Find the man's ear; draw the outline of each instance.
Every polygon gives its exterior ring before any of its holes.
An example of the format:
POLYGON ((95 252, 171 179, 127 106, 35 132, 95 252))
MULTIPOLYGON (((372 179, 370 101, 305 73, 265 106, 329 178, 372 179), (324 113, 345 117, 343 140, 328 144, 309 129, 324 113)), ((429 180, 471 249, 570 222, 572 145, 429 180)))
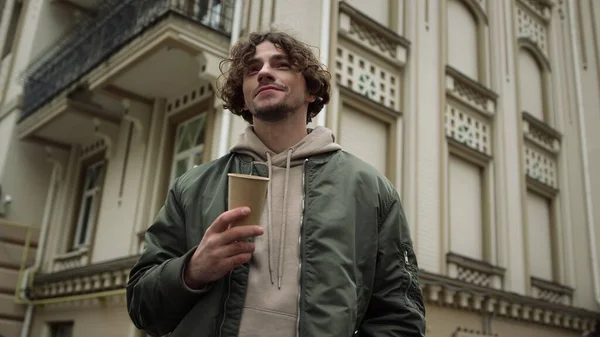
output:
POLYGON ((312 103, 316 100, 316 96, 312 95, 310 95, 307 97, 307 101, 310 103, 312 103))

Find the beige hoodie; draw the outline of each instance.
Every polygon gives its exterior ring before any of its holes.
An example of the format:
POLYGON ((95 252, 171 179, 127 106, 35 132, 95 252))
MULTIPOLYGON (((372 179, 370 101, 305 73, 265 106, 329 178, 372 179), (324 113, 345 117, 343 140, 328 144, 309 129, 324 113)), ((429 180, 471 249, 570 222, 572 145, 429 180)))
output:
POLYGON ((340 145, 336 144, 333 133, 324 127, 308 128, 308 135, 295 145, 287 150, 276 154, 266 147, 253 131, 253 126, 248 126, 237 143, 230 151, 253 157, 254 165, 266 165, 270 176, 267 198, 260 224, 265 230, 265 234, 255 239, 256 248, 250 266, 247 292, 239 332, 240 337, 296 336, 297 309, 299 290, 300 230, 303 208, 303 163, 308 157, 341 149, 340 145))

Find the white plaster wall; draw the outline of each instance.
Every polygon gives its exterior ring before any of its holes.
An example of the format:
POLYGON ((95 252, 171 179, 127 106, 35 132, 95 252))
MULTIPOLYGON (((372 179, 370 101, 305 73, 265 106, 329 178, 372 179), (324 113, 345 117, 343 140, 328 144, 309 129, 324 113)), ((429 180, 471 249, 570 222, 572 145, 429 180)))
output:
POLYGON ((413 82, 405 84, 415 88, 417 103, 414 111, 408 111, 416 120, 417 133, 416 144, 416 162, 407 162, 406 165, 416 165, 416 200, 416 213, 412 217, 416 227, 416 233, 412 234, 416 237, 417 253, 420 267, 431 272, 441 272, 442 265, 440 245, 441 197, 440 185, 441 115, 442 105, 440 87, 440 59, 443 55, 440 43, 440 37, 439 20, 435 19, 427 25, 425 21, 426 8, 432 18, 440 18, 440 3, 431 1, 427 9, 424 1, 410 3, 414 7, 410 15, 416 15, 415 26, 416 35, 411 36, 419 42, 413 45, 411 52, 412 66, 417 68, 415 77, 410 78, 413 82))
POLYGON ((130 126, 129 121, 122 121, 118 141, 115 148, 111 150, 111 158, 109 158, 105 181, 103 189, 102 202, 96 226, 91 261, 93 263, 119 258, 130 254, 131 244, 136 231, 135 221, 141 183, 142 167, 144 163, 144 156, 146 149, 147 139, 141 136, 138 129, 133 128, 129 153, 126 160, 127 143, 130 126), (121 195, 121 182, 123 185, 121 195))
POLYGON ((18 141, 16 130, 12 128, 17 112, 13 112, 2 121, 0 138, 9 140, 4 144, 0 144, 0 151, 5 148, 3 157, 0 162, 0 166, 5 168, 1 170, 0 181, 4 193, 11 195, 13 200, 10 206, 7 219, 35 227, 39 227, 41 222, 48 189, 52 166, 46 159, 46 154, 42 146, 35 144, 18 141))

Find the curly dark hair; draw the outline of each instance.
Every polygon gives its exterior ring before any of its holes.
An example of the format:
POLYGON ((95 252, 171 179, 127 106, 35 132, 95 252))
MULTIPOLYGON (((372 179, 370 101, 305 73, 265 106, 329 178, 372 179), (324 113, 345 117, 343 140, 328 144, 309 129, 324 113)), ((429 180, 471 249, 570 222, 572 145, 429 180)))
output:
POLYGON ((249 123, 253 124, 253 117, 250 111, 244 109, 243 82, 245 69, 254 56, 257 44, 268 41, 287 53, 292 69, 302 73, 305 79, 308 93, 316 97, 315 101, 308 104, 307 119, 307 124, 322 110, 323 106, 329 102, 330 96, 330 83, 331 75, 315 56, 308 45, 286 33, 275 31, 269 31, 262 33, 252 33, 244 39, 236 43, 232 49, 230 58, 221 61, 219 66, 221 73, 220 80, 217 85, 217 96, 224 101, 223 107, 236 115, 241 116, 249 123), (226 65, 231 65, 227 71, 223 70, 226 65))

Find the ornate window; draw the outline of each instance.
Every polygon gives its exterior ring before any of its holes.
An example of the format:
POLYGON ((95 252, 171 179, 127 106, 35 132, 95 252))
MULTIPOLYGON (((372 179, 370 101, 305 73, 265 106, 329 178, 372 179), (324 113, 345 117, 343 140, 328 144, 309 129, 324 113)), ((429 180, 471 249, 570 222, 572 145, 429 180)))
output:
POLYGON ((447 0, 447 28, 446 32, 447 48, 447 64, 464 75, 483 84, 487 84, 488 73, 487 44, 489 32, 487 21, 487 0, 481 0, 477 1, 469 0, 447 0))
POLYGON ((560 220, 559 169, 559 161, 561 149, 561 135, 555 128, 555 119, 550 92, 552 85, 550 80, 549 41, 550 33, 551 5, 549 1, 518 0, 516 8, 516 19, 519 47, 519 98, 523 127, 524 144, 523 149, 523 168, 526 178, 526 197, 524 201, 526 214, 527 255, 532 292, 533 296, 547 301, 570 304, 573 289, 560 285, 562 278, 562 261, 563 250, 560 241, 560 233, 562 226, 560 220))
POLYGON ((497 95, 470 77, 449 65, 446 70, 446 88, 445 133, 448 147, 446 181, 447 199, 447 219, 446 242, 448 246, 447 265, 448 276, 481 286, 502 288, 503 269, 494 266, 495 260, 495 225, 492 206, 494 191, 492 158, 493 154, 493 124, 497 95))
POLYGON ((399 134, 401 129, 402 73, 408 50, 408 41, 345 2, 340 2, 340 8, 338 45, 335 50, 335 83, 333 97, 339 97, 337 104, 338 117, 333 121, 338 127, 336 132, 342 146, 371 164, 393 182, 398 181, 401 175, 399 167, 397 150, 403 137, 399 134))
POLYGON ((207 114, 204 114, 185 121, 177 126, 174 144, 173 155, 173 161, 171 171, 171 181, 180 176, 195 166, 202 164, 204 160, 205 142, 205 137, 207 114))

